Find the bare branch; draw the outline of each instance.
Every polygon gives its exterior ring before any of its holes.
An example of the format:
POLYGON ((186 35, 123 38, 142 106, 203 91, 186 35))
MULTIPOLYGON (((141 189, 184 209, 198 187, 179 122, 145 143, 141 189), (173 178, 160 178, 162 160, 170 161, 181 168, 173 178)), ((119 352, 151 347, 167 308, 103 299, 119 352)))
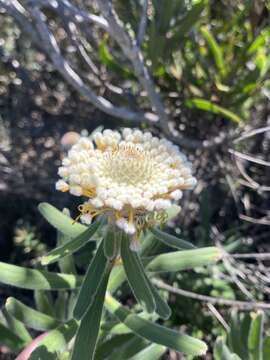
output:
POLYGON ((270 162, 266 161, 265 160, 256 158, 250 155, 239 152, 232 149, 229 149, 229 152, 233 155, 238 158, 252 162, 263 166, 270 166, 270 162))
POLYGON ((262 133, 270 131, 270 126, 266 126, 268 127, 257 128, 259 129, 253 129, 249 131, 246 132, 239 137, 234 140, 235 143, 241 142, 243 140, 257 135, 262 133))
POLYGON ((169 119, 158 93, 147 69, 144 62, 143 56, 135 41, 131 38, 125 30, 122 23, 113 9, 111 1, 107 0, 97 0, 98 7, 105 18, 108 22, 110 29, 110 33, 119 45, 123 52, 133 65, 134 70, 137 77, 142 87, 147 93, 153 110, 157 113, 159 121, 159 125, 163 131, 171 136, 168 123, 169 119))
POLYGON ((229 300, 227 299, 198 294, 193 292, 177 288, 170 285, 160 280, 152 279, 152 281, 156 286, 160 288, 168 291, 175 294, 193 299, 200 301, 206 302, 211 304, 215 304, 219 305, 236 307, 240 309, 247 310, 261 309, 270 310, 270 304, 262 303, 264 302, 250 301, 251 302, 245 301, 229 300))
POLYGON ((241 219, 248 222, 259 225, 264 225, 269 226, 270 224, 270 219, 265 217, 264 218, 260 218, 258 219, 242 214, 240 214, 239 217, 241 219))
POLYGON ((207 305, 209 309, 212 313, 223 326, 227 332, 228 330, 229 332, 230 327, 229 326, 222 316, 215 307, 212 303, 207 303, 207 305))
POLYGON ((270 253, 255 253, 239 254, 235 253, 233 254, 229 254, 229 256, 234 258, 241 259, 250 259, 265 260, 269 260, 270 258, 270 253))
POLYGON ((25 25, 30 35, 34 34, 34 38, 36 42, 37 36, 39 36, 37 42, 42 45, 46 53, 51 60, 57 71, 59 71, 69 84, 73 87, 95 106, 104 112, 112 116, 120 118, 133 123, 139 123, 143 121, 148 122, 155 120, 154 114, 135 112, 123 107, 116 107, 106 99, 100 96, 98 96, 87 86, 85 84, 79 76, 71 67, 67 61, 62 56, 60 50, 53 35, 46 25, 46 19, 44 15, 38 7, 38 1, 35 2, 35 6, 29 6, 28 11, 31 16, 33 23, 35 26, 34 28, 31 23, 27 22, 27 18, 24 14, 24 8, 15 0, 6 1, 0 0, 0 4, 9 5, 4 7, 7 11, 11 11, 11 15, 25 28, 25 25), (26 25, 31 24, 30 27, 26 25))
POLYGON ((139 26, 137 37, 137 44, 138 48, 140 48, 144 38, 146 30, 147 24, 148 0, 144 0, 142 16, 141 15, 141 20, 139 26))

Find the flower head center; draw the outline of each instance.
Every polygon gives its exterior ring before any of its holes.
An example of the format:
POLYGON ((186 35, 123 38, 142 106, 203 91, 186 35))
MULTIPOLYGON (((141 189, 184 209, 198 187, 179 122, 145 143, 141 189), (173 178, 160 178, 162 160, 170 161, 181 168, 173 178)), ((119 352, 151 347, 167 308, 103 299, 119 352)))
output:
POLYGON ((157 164, 153 161, 151 159, 148 152, 138 146, 130 144, 131 145, 120 145, 112 149, 105 151, 104 156, 104 168, 106 176, 111 178, 114 181, 118 183, 125 183, 129 185, 135 185, 139 183, 143 183, 149 181, 152 177, 154 173, 157 164))

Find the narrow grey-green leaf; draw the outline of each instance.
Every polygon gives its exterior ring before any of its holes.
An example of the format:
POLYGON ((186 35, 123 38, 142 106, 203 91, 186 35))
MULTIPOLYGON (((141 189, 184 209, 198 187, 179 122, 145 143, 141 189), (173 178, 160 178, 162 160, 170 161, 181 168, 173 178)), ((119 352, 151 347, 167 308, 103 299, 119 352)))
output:
POLYGON ((164 319, 168 319, 171 315, 171 310, 167 303, 160 295, 158 291, 155 287, 151 282, 149 279, 149 285, 151 289, 156 305, 156 312, 160 317, 164 319))
MULTIPOLYGON (((109 329, 110 333, 115 334, 127 334, 131 332, 132 332, 124 323, 120 322, 118 322, 118 323, 109 329)), ((155 315, 147 313, 149 312, 143 311, 138 314, 141 318, 149 320, 157 320, 158 318, 158 316, 154 314, 155 315)))
POLYGON ((238 355, 231 352, 227 346, 224 341, 221 337, 219 337, 216 342, 214 348, 214 359, 217 360, 241 360, 241 359, 238 355))
POLYGON ((242 358, 249 357, 249 355, 247 347, 247 343, 245 337, 245 332, 242 332, 243 329, 241 329, 242 322, 240 322, 240 314, 235 310, 234 309, 231 313, 230 329, 228 333, 228 341, 229 347, 231 351, 237 354, 242 358))
POLYGON ((264 313, 262 312, 258 312, 252 320, 249 333, 248 342, 248 347, 252 357, 252 360, 262 360, 263 358, 263 335, 264 317, 264 313))
POLYGON ((64 234, 65 234, 73 238, 78 236, 88 228, 86 226, 74 221, 74 220, 48 203, 43 203, 39 204, 38 208, 40 212, 43 216, 51 225, 64 234))
POLYGON ((25 341, 23 340, 15 334, 8 328, 2 324, 0 322, 0 344, 6 346, 13 351, 18 352, 22 350, 26 345, 25 341))
POLYGON ((18 266, 0 262, 0 282, 9 285, 15 286, 21 288, 33 290, 58 290, 73 289, 79 287, 81 283, 81 278, 73 275, 55 273, 51 272, 37 270, 18 266))
POLYGON ((170 221, 174 219, 179 213, 181 209, 181 207, 175 204, 174 203, 171 207, 164 211, 167 213, 167 220, 170 221))
POLYGON ((41 261, 42 265, 47 265, 58 261, 63 258, 72 254, 81 248, 87 242, 88 242, 97 230, 100 225, 100 221, 96 221, 88 227, 85 231, 76 237, 54 249, 51 251, 46 255, 41 258, 41 261))
POLYGON ((162 231, 159 229, 155 228, 151 228, 150 230, 155 237, 167 245, 174 248, 181 249, 195 249, 196 247, 191 243, 187 241, 180 239, 177 237, 162 231))
POLYGON ((64 349, 76 333, 78 326, 77 322, 73 319, 59 326, 58 328, 51 331, 40 341, 39 345, 33 352, 30 356, 29 360, 39 360, 44 359, 44 349, 47 356, 59 352, 64 349))
POLYGON ((116 351, 129 342, 129 340, 133 338, 135 336, 132 334, 125 334, 123 335, 119 335, 111 337, 108 339, 98 344, 98 347, 95 354, 95 360, 102 360, 107 359, 109 355, 116 351))
POLYGON ((263 360, 267 360, 270 359, 270 336, 266 336, 263 343, 263 360))
POLYGON ((55 309, 55 317, 61 321, 65 321, 65 320, 70 318, 72 316, 69 316, 68 311, 69 305, 70 307, 71 297, 73 295, 77 292, 73 292, 72 294, 68 294, 68 292, 60 291, 62 292, 58 292, 58 295, 54 303, 55 309))
POLYGON ((160 359, 166 350, 166 347, 157 344, 153 344, 149 346, 141 351, 131 358, 128 360, 156 360, 160 359))
POLYGON ((37 310, 48 315, 53 316, 55 315, 55 310, 52 297, 51 294, 51 292, 39 290, 36 290, 34 293, 34 298, 37 310))
POLYGON ((77 332, 71 360, 93 360, 97 343, 102 313, 104 302, 105 295, 108 283, 109 273, 107 273, 102 279, 97 292, 94 300, 86 312, 82 319, 77 332))
POLYGON ((109 260, 105 257, 103 247, 103 240, 99 246, 94 257, 93 258, 89 266, 79 293, 77 302, 75 306, 73 314, 76 319, 81 319, 87 310, 94 300, 96 293, 109 265, 109 260))
MULTIPOLYGON (((61 271, 61 272, 71 274, 77 274, 74 259, 72 255, 68 255, 70 256, 66 256, 61 259, 60 259, 58 264, 61 271)), ((61 246, 69 242, 71 239, 70 237, 64 234, 59 231, 57 231, 57 247, 61 246)))
POLYGON ((149 321, 141 318, 137 315, 128 310, 124 307, 117 301, 111 295, 107 294, 105 304, 106 308, 128 327, 135 333, 140 336, 152 342, 168 347, 177 351, 182 352, 188 355, 198 356, 206 354, 207 349, 207 345, 203 342, 199 340, 184 334, 181 334, 177 332, 149 321))
POLYGON ((3 307, 2 310, 3 315, 7 323, 10 330, 16 335, 27 345, 32 341, 32 338, 28 331, 22 322, 18 320, 7 311, 5 307, 3 307))
POLYGON ((127 236, 123 236, 121 243, 121 256, 126 274, 128 282, 138 302, 150 313, 155 311, 156 307, 155 301, 152 292, 148 279, 144 271, 144 269, 139 257, 136 252, 130 250, 130 240, 127 236))
POLYGON ((155 257, 149 263, 147 259, 145 260, 148 264, 146 268, 147 271, 158 272, 171 272, 180 271, 206 265, 213 264, 221 258, 221 253, 219 249, 215 247, 207 247, 205 248, 173 252, 166 254, 162 254, 155 257))
POLYGON ((121 233, 113 226, 112 225, 108 225, 104 239, 104 252, 106 257, 111 260, 112 259, 114 259, 118 254, 119 250, 121 233))
POLYGON ((48 315, 42 313, 29 307, 16 299, 9 297, 6 302, 6 309, 9 313, 28 327, 36 330, 45 331, 53 329, 60 325, 60 322, 56 319, 48 315))
POLYGON ((107 360, 120 360, 118 359, 125 360, 130 360, 130 358, 143 349, 148 345, 148 341, 147 341, 143 338, 136 335, 134 335, 133 338, 117 349, 109 356, 107 360))

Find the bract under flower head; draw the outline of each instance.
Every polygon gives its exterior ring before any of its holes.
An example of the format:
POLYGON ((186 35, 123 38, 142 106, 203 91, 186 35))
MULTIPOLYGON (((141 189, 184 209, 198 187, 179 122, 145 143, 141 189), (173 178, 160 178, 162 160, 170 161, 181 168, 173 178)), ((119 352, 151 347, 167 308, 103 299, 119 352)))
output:
POLYGON ((134 219, 148 214, 165 210, 171 206, 173 202, 179 200, 182 195, 182 190, 194 188, 196 181, 191 172, 191 165, 179 149, 169 141, 152 136, 150 132, 143 132, 139 130, 125 129, 121 132, 109 130, 95 133, 93 142, 87 138, 83 137, 72 147, 59 170, 59 174, 62 179, 55 184, 58 191, 69 191, 72 195, 88 197, 88 201, 82 207, 82 221, 89 223, 94 214, 108 212, 114 219, 117 226, 129 234, 134 235, 138 229, 138 223, 134 219))

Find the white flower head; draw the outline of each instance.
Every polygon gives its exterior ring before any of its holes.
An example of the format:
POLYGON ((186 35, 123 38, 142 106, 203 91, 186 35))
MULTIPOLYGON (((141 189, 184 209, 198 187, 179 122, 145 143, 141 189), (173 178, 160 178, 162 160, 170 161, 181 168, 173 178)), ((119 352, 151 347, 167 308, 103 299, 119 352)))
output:
POLYGON ((108 212, 115 220, 116 225, 125 232, 132 236, 137 233, 136 218, 150 213, 163 211, 169 208, 173 202, 178 201, 182 196, 182 190, 191 189, 196 185, 196 180, 192 175, 191 165, 184 154, 183 155, 177 147, 167 140, 154 137, 151 133, 126 128, 122 132, 107 130, 95 133, 93 141, 83 136, 69 151, 67 157, 63 161, 58 173, 62 180, 57 181, 56 188, 61 191, 68 191, 75 196, 84 196, 88 198, 87 206, 87 216, 82 217, 84 222, 90 222, 91 213, 96 213, 108 212))

